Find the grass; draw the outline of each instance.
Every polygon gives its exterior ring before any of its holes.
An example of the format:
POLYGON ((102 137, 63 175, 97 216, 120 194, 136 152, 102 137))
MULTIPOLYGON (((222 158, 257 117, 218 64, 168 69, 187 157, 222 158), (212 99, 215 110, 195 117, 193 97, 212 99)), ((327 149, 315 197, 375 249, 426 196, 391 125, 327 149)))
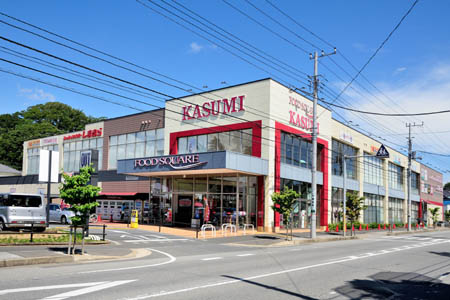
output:
MULTIPOLYGON (((46 234, 44 233, 34 234, 32 243, 30 243, 30 234, 23 234, 19 237, 15 234, 11 234, 14 236, 2 237, 0 235, 0 244, 23 244, 44 243, 68 243, 69 239, 69 234, 64 233, 58 234, 46 234)), ((81 243, 82 237, 82 233, 77 233, 77 243, 81 243)), ((85 243, 98 243, 98 241, 91 240, 89 239, 85 239, 85 243)), ((73 243, 73 236, 72 241, 73 243)))

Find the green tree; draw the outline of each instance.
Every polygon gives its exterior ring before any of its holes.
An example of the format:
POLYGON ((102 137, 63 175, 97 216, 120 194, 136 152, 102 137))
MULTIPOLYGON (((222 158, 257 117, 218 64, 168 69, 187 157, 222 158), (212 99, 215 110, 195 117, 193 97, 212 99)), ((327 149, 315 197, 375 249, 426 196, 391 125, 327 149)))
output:
POLYGON ((286 186, 285 186, 283 191, 273 193, 271 196, 273 202, 272 209, 277 212, 283 215, 283 220, 286 224, 286 240, 288 237, 288 226, 292 226, 291 221, 291 214, 294 208, 295 201, 300 197, 300 194, 286 186))
POLYGON ((6 114, 0 115, 0 163, 4 164, 16 169, 22 169, 23 147, 23 142, 27 140, 39 139, 47 136, 56 135, 75 131, 82 130, 86 124, 92 123, 105 119, 87 116, 81 111, 59 102, 49 102, 29 107, 25 110, 11 114, 6 114))
POLYGON ((88 223, 88 220, 91 210, 97 206, 96 198, 101 188, 99 187, 88 184, 94 170, 91 166, 87 166, 80 169, 80 174, 71 176, 63 173, 64 180, 60 187, 60 196, 67 204, 71 205, 71 210, 75 212, 76 215, 71 219, 73 224, 77 226, 83 226, 88 223))
MULTIPOLYGON (((355 222, 359 220, 361 213, 361 211, 365 210, 367 207, 364 203, 365 197, 360 197, 357 192, 347 192, 346 207, 346 217, 349 222, 351 227, 355 222)), ((341 207, 343 207, 343 203, 341 203, 341 207)))
POLYGON ((450 182, 447 182, 444 186, 444 190, 449 191, 450 191, 450 182))
POLYGON ((445 219, 446 221, 450 221, 450 211, 445 211, 444 215, 445 213, 445 219))
POLYGON ((438 207, 434 207, 436 208, 430 208, 429 211, 432 216, 433 224, 434 228, 436 226, 438 215, 440 208, 438 207))

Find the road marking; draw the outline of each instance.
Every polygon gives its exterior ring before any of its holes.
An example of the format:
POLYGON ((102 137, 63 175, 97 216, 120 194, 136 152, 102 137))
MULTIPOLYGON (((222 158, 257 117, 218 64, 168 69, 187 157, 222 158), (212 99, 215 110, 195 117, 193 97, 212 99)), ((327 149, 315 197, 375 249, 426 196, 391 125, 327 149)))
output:
POLYGON ((201 259, 204 261, 216 260, 223 259, 223 257, 213 257, 211 258, 207 258, 201 259))
POLYGON ((60 285, 42 286, 23 288, 9 289, 0 291, 0 295, 10 294, 11 293, 28 292, 33 291, 50 290, 62 288, 71 288, 82 287, 86 287, 103 284, 107 282, 91 282, 89 283, 66 284, 60 285))
POLYGON ((243 257, 252 256, 256 254, 248 253, 246 254, 240 254, 236 256, 241 257, 243 257))
POLYGON ((107 240, 109 241, 116 245, 121 245, 121 243, 117 241, 111 240, 107 240))
POLYGON ((84 288, 84 289, 72 291, 44 298, 41 300, 61 300, 86 294, 98 291, 116 286, 136 281, 137 280, 122 280, 124 281, 119 281, 107 282, 102 284, 84 288))
POLYGON ((146 240, 146 238, 142 238, 138 236, 126 234, 122 235, 121 234, 120 238, 128 237, 135 238, 141 240, 146 240))
POLYGON ((158 250, 149 248, 145 248, 147 249, 153 251, 151 252, 156 252, 164 255, 168 257, 170 259, 169 260, 165 262, 147 265, 136 266, 130 267, 117 268, 109 269, 98 270, 88 271, 79 272, 78 274, 96 273, 105 272, 118 271, 134 269, 139 269, 153 267, 169 264, 176 261, 176 258, 168 253, 158 250))
POLYGON ((110 230, 111 232, 120 233, 126 233, 128 232, 116 230, 110 230))
POLYGON ((185 241, 189 239, 148 239, 144 240, 126 240, 122 242, 131 243, 136 243, 145 242, 143 243, 150 242, 159 242, 176 241, 185 241))
MULTIPOLYGON (((258 279, 289 273, 330 265, 362 259, 368 257, 361 256, 356 257, 348 258, 341 260, 321 263, 300 267, 285 270, 257 275, 239 279, 225 281, 219 282, 198 286, 191 287, 177 290, 169 291, 164 291, 157 293, 145 295, 140 296, 132 298, 125 298, 128 300, 139 300, 171 295, 176 294, 183 293, 195 290, 221 286, 226 285, 252 280, 258 279)), ((388 253, 377 252, 372 256, 377 256, 386 254, 388 253)), ((438 244, 449 243, 450 241, 446 241, 442 242, 433 244, 434 245, 438 244)), ((398 251, 404 251, 408 249, 402 249, 394 248, 398 251)), ((424 247, 428 245, 422 245, 419 247, 424 247)))

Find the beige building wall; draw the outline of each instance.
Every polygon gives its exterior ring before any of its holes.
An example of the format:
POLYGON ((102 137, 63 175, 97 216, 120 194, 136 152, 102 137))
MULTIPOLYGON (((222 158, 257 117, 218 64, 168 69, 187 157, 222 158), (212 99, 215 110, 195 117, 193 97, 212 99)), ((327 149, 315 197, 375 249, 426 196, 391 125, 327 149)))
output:
MULTIPOLYGON (((333 120, 333 125, 331 129, 332 138, 354 147, 358 149, 358 157, 366 154, 373 155, 375 154, 382 143, 351 128, 338 121, 333 120)), ((405 155, 387 146, 386 147, 390 154, 389 159, 383 159, 383 187, 385 188, 386 192, 383 205, 384 211, 384 219, 385 223, 388 223, 389 194, 389 185, 388 180, 389 176, 388 171, 388 163, 390 162, 403 167, 403 195, 404 199, 403 204, 403 222, 407 223, 407 210, 408 206, 407 201, 407 177, 408 157, 405 155)), ((360 193, 359 191, 360 197, 364 195, 364 162, 363 158, 358 158, 357 179, 359 181, 360 193)), ((420 164, 413 160, 411 167, 412 171, 420 173, 420 164)))

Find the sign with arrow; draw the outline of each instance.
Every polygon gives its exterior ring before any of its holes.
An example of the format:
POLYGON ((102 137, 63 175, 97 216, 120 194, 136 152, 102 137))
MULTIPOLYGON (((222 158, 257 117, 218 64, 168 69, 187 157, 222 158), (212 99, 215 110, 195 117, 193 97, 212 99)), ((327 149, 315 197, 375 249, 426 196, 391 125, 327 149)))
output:
POLYGON ((381 158, 389 158, 389 153, 384 145, 382 144, 378 150, 376 154, 376 157, 381 158))

